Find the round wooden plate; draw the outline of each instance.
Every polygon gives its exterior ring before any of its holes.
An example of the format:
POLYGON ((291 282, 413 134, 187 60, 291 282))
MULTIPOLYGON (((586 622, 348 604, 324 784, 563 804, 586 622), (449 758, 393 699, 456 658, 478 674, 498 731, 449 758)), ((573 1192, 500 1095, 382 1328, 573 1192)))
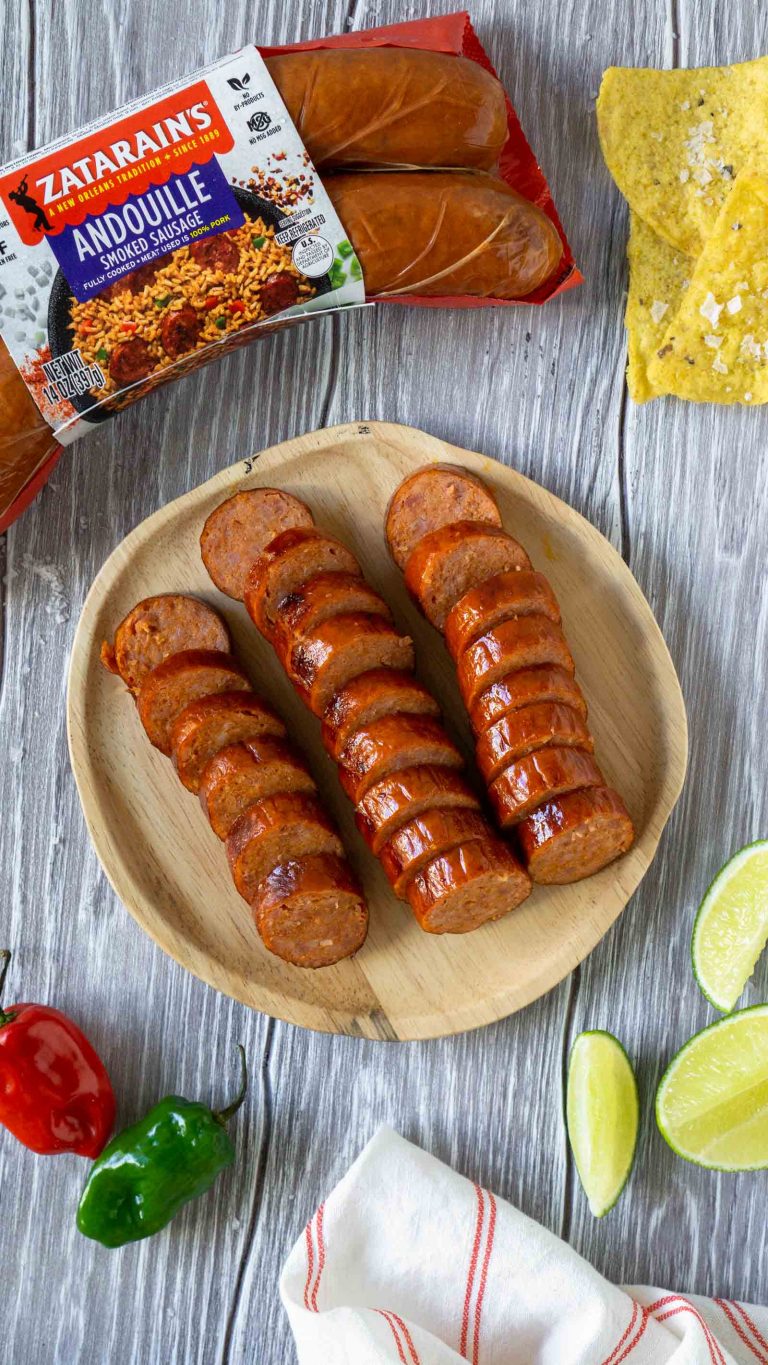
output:
POLYGON ((685 708, 675 670, 649 606, 624 562, 603 536, 567 505, 509 468, 406 427, 369 422, 314 432, 240 462, 142 522, 111 555, 92 586, 76 634, 68 678, 68 734, 72 765, 90 835, 110 883, 135 918, 162 948, 204 981, 252 1007, 305 1027, 381 1039, 424 1039, 487 1024, 524 1006, 557 984, 600 940, 630 898, 649 865, 683 782, 688 749, 685 708), (430 936, 419 930, 406 905, 398 901, 355 830, 352 811, 320 742, 319 724, 298 701, 270 649, 252 625, 243 607, 216 591, 201 562, 198 541, 204 519, 219 502, 240 489, 275 484, 307 500, 319 525, 347 542, 416 644, 419 672, 441 701, 450 728, 471 756, 469 728, 443 641, 414 608, 386 548, 382 525, 389 496, 403 477, 423 464, 448 460, 475 470, 494 488, 507 527, 552 581, 589 708, 597 755, 608 781, 623 794, 636 826, 637 840, 629 854, 591 879, 567 887, 535 888, 527 903, 508 917, 465 936, 430 936), (196 594, 222 611, 258 690, 286 716, 290 732, 305 749, 366 890, 371 916, 369 939, 356 958, 315 972, 286 965, 266 951, 230 879, 222 845, 210 830, 196 799, 180 786, 170 762, 149 746, 126 688, 99 664, 99 646, 136 601, 165 590, 196 594))

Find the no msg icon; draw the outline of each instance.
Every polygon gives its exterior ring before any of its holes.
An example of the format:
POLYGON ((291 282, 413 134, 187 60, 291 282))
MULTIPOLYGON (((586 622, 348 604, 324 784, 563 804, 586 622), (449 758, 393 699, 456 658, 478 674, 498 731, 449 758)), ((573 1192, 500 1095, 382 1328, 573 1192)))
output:
POLYGON ((263 111, 257 111, 248 119, 247 124, 248 129, 253 132, 261 132, 266 130, 270 125, 272 120, 269 114, 263 111))
POLYGON ((294 265, 306 276, 310 278, 317 278, 327 273, 333 263, 334 253, 331 243, 321 236, 308 235, 298 240, 294 245, 292 255, 294 265))

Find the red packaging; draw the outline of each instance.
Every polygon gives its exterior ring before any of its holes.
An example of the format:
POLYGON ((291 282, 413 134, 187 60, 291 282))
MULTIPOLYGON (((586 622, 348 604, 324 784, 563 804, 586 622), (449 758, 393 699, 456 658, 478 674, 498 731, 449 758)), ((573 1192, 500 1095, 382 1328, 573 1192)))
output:
MULTIPOLYGON (((583 282, 555 207, 547 181, 524 134, 516 113, 507 94, 506 99, 508 135, 500 160, 499 173, 509 186, 542 210, 555 226, 563 244, 564 253, 559 274, 522 300, 505 300, 462 296, 437 298, 414 295, 404 295, 376 302, 436 308, 514 307, 540 304, 583 282)), ((262 56, 335 48, 408 47, 462 56, 476 62, 498 79, 497 74, 473 27, 468 11, 459 12, 278 47, 259 47, 262 56)))
MULTIPOLYGON (((522 305, 539 305, 582 282, 544 175, 523 132, 515 110, 506 96, 508 136, 499 163, 499 175, 512 188, 539 208, 553 223, 562 241, 564 252, 559 273, 523 300, 505 300, 481 297, 430 297, 406 295, 380 300, 387 303, 434 308, 518 307, 522 305)), ((335 48, 400 47, 421 49, 465 57, 477 63, 493 75, 497 74, 473 27, 468 12, 460 11, 451 14, 277 47, 258 47, 262 56, 335 48)), ((12 504, 0 517, 0 533, 18 518, 48 480, 63 449, 54 442, 50 454, 30 479, 12 504)))

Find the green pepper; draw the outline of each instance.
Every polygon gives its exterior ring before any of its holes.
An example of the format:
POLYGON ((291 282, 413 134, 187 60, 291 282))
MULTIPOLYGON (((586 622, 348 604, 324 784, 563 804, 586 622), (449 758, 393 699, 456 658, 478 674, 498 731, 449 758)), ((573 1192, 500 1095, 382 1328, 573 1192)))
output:
POLYGON ((261 249, 265 244, 267 240, 266 236, 260 235, 252 236, 252 245, 257 249, 261 249))
POLYGON ((343 240, 338 244, 337 255, 343 259, 350 257, 353 253, 353 248, 351 244, 348 240, 343 240))
POLYGON ((96 351, 96 356, 97 360, 102 364, 106 364, 109 360, 109 353, 103 347, 96 351))
POLYGON ((224 1127, 246 1098, 248 1079, 244 1049, 239 1045, 242 1070, 241 1088, 235 1100, 223 1110, 215 1113, 203 1104, 172 1095, 160 1100, 143 1119, 125 1130, 110 1142, 92 1168, 77 1211, 77 1226, 82 1234, 111 1248, 154 1235, 166 1227, 182 1206, 209 1190, 220 1172, 234 1162, 235 1149, 224 1127))

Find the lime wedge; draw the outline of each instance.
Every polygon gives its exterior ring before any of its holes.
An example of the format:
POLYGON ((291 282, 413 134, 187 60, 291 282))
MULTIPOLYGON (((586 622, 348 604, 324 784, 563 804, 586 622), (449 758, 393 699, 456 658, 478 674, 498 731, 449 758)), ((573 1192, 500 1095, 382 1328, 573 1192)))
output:
POLYGON ((659 1085, 656 1098, 656 1120, 663 1137, 678 1155, 701 1166, 730 1171, 759 1169, 768 1166, 768 1005, 759 1005, 736 1012, 712 1024, 691 1038, 673 1058, 659 1085))
POLYGON ((599 1030, 582 1032, 575 1040, 569 1059, 566 1104, 568 1134, 580 1179, 594 1217, 604 1217, 616 1203, 632 1168, 638 1129, 639 1105, 637 1086, 632 1066, 623 1047, 612 1034, 599 1030))
POLYGON ((768 939, 768 839, 746 846, 735 854, 717 875, 708 890, 697 914, 692 937, 691 951, 694 974, 703 993, 716 1008, 724 1012, 732 1010, 743 990, 768 939))

